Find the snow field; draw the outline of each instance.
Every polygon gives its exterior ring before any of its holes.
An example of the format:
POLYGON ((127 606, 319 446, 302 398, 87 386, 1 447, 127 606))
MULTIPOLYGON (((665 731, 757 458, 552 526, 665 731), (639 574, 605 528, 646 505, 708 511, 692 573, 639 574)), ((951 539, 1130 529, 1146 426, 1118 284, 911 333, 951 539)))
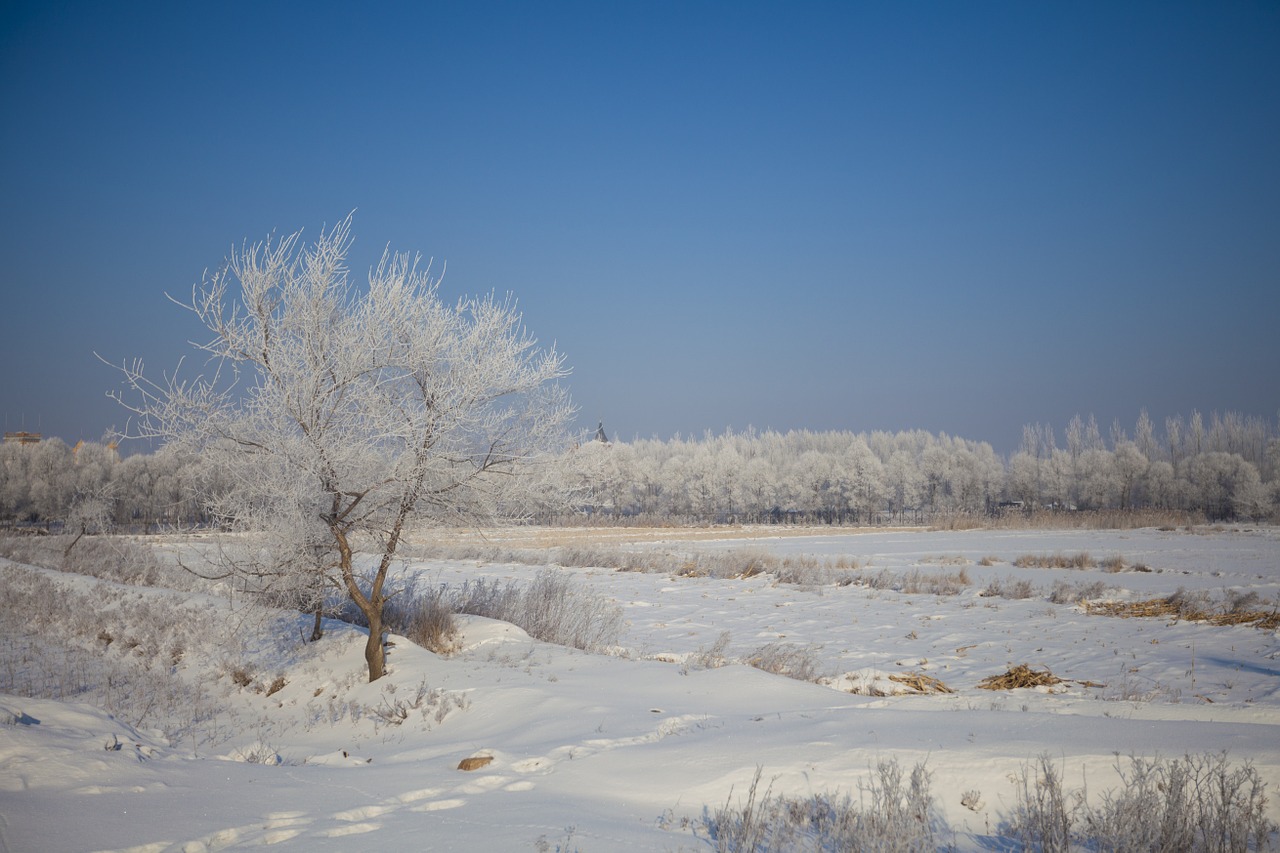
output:
MULTIPOLYGON (((0 850, 209 850, 268 845, 279 849, 344 850, 354 842, 371 849, 522 849, 711 850, 700 819, 747 790, 757 769, 775 794, 848 793, 857 799, 880 761, 926 765, 944 829, 938 840, 968 851, 988 846, 1015 803, 1017 775, 1044 753, 1061 766, 1064 784, 1097 795, 1119 782, 1116 757, 1227 753, 1233 761, 1250 761, 1269 786, 1271 819, 1280 818, 1280 643, 1274 630, 1092 615, 1046 599, 1054 581, 1106 584, 1108 597, 1142 599, 1187 590, 1249 590, 1274 603, 1280 595, 1280 533, 1266 528, 1235 531, 1016 531, 898 532, 752 538, 750 544, 780 555, 848 556, 866 573, 955 572, 963 568, 971 581, 954 595, 911 594, 859 585, 800 587, 764 575, 732 580, 569 568, 578 583, 622 606, 626 625, 614 655, 594 655, 538 642, 511 625, 465 616, 457 654, 441 658, 394 637, 387 679, 364 683, 361 632, 336 622, 318 644, 301 644, 302 616, 236 624, 248 615, 215 595, 200 599, 202 613, 235 632, 220 634, 201 621, 171 675, 204 685, 207 715, 157 707, 137 726, 76 703, 0 695, 0 850), (742 664, 770 646, 804 653, 818 675, 859 694, 776 675, 742 664), (1014 567, 1018 555, 1082 553, 1147 565, 1149 572, 1014 567), (987 691, 976 684, 1022 663, 1066 680, 1049 688, 987 691), (889 695, 907 674, 928 675, 955 692, 929 695, 889 695), (1027 579, 1038 593, 1024 600, 982 596, 991 579, 1027 579), (469 774, 456 769, 462 758, 491 755, 491 763, 469 774), (237 666, 248 670, 245 686, 233 679, 237 666)), ((455 584, 477 576, 526 582, 543 567, 437 560, 404 566, 429 582, 455 584)), ((628 548, 729 550, 747 543, 729 539, 622 543, 628 548)), ((75 576, 57 582, 111 602, 100 580, 75 576)), ((193 595, 130 587, 123 594, 181 601, 193 595)))

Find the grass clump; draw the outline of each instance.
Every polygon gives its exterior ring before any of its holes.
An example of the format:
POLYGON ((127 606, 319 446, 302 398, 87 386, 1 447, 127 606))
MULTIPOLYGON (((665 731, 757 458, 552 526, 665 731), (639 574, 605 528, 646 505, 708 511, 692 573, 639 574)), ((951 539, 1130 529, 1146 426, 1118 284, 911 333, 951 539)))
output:
POLYGON ((965 567, 955 572, 939 572, 927 573, 915 568, 901 575, 886 569, 872 576, 860 577, 855 583, 872 589, 899 592, 909 594, 931 594, 941 596, 958 595, 973 582, 965 567))
POLYGON ((1075 569, 1082 570, 1096 567, 1097 563, 1086 551, 1072 555, 1066 555, 1059 553, 1048 555, 1025 554, 1014 559, 1013 565, 1020 568, 1075 569))
POLYGON ((1118 555, 1114 555, 1103 560, 1101 564, 1102 570, 1108 573, 1119 573, 1124 571, 1127 567, 1122 557, 1118 555))

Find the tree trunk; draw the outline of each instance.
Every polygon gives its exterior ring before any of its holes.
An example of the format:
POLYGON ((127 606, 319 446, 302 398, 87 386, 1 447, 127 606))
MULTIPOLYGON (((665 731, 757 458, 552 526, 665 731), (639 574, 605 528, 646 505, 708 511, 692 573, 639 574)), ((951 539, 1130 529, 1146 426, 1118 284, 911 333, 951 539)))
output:
POLYGON ((86 533, 86 529, 83 525, 75 536, 73 540, 68 544, 64 550, 63 557, 64 562, 67 560, 71 551, 74 547, 86 533))
POLYGON ((369 672, 369 682, 373 682, 385 675, 385 650, 382 640, 382 617, 380 606, 375 612, 371 611, 365 613, 369 623, 369 635, 366 645, 365 656, 369 672))
POLYGON ((365 656, 369 672, 369 682, 373 682, 385 675, 385 653, 382 641, 384 596, 381 589, 385 580, 389 557, 385 557, 368 595, 361 591, 354 575, 352 549, 344 531, 331 518, 330 527, 339 550, 342 581, 352 602, 358 607, 369 625, 369 636, 366 643, 365 656))
POLYGON ((323 635, 322 616, 323 606, 321 601, 315 605, 313 630, 310 638, 310 642, 316 642, 321 639, 323 635))

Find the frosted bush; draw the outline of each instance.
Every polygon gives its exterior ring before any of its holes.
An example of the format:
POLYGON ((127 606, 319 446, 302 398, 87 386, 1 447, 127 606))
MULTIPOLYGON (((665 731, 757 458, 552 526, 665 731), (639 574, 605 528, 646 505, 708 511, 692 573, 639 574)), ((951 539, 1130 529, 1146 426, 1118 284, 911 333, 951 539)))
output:
MULTIPOLYGON (((388 609, 388 627, 436 651, 448 651, 453 614, 473 615, 508 622, 521 628, 535 639, 592 652, 602 651, 617 644, 623 628, 622 608, 610 599, 575 583, 572 574, 548 568, 541 571, 527 584, 478 578, 453 587, 446 585, 422 592, 412 586, 392 601, 394 606, 388 609)), ((347 617, 358 624, 357 614, 348 612, 347 617)))
POLYGON ((858 801, 844 794, 819 793, 797 798, 758 792, 762 771, 758 768, 745 801, 734 806, 732 792, 726 805, 705 816, 702 825, 718 853, 781 853, 794 850, 883 851, 887 853, 922 853, 939 849, 934 825, 940 825, 930 787, 930 778, 923 765, 916 765, 906 781, 896 761, 880 762, 869 782, 862 786, 858 801))
POLYGON ((1095 805, 1088 804, 1083 790, 1065 791, 1058 768, 1045 754, 1032 766, 1023 768, 1018 783, 1016 804, 1012 818, 1002 829, 1002 834, 1020 843, 1022 848, 1050 852, 1075 850, 1160 851, 1167 853, 1243 853, 1271 849, 1270 838, 1276 827, 1265 818, 1265 785, 1251 765, 1231 766, 1224 755, 1189 756, 1177 761, 1131 757, 1127 766, 1117 765, 1122 787, 1104 792, 1095 805))

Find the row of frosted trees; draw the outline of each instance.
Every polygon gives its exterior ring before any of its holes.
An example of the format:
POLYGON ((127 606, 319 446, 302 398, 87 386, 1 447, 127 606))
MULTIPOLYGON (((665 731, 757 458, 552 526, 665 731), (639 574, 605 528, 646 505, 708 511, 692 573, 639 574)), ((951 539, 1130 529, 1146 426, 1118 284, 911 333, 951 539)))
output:
POLYGON ((747 432, 691 438, 609 445, 591 441, 573 452, 570 469, 580 477, 575 485, 583 506, 594 512, 712 521, 732 520, 754 522, 805 520, 832 523, 858 523, 890 519, 917 519, 927 512, 946 511, 982 512, 1000 497, 1005 465, 988 444, 921 432, 856 434, 839 432, 747 432))
POLYGON ((207 467, 164 448, 152 454, 135 454, 121 459, 111 442, 81 442, 74 448, 54 437, 34 445, 0 444, 0 521, 42 524, 68 523, 95 532, 110 529, 115 530, 193 527, 207 523, 202 497, 218 484, 207 467))
POLYGON ((1261 419, 1234 414, 1169 418, 1159 431, 1143 411, 1132 434, 1116 423, 1104 435, 1094 419, 1073 418, 1062 435, 1062 447, 1052 427, 1037 424, 1026 427, 1021 448, 1005 460, 986 443, 924 432, 730 432, 693 439, 654 440, 612 445, 589 441, 571 454, 569 469, 582 507, 593 513, 711 521, 815 521, 837 523, 928 520, 946 514, 1007 512, 1014 508, 1075 510, 1154 509, 1198 512, 1212 519, 1273 517, 1280 509, 1280 431, 1261 419))
MULTIPOLYGON (((729 432, 719 435, 622 443, 584 442, 545 466, 541 483, 507 498, 513 512, 545 519, 577 514, 691 521, 866 523, 927 521, 946 514, 1008 512, 1011 507, 1080 510, 1149 508, 1198 512, 1209 518, 1275 519, 1280 511, 1280 429, 1260 419, 1234 414, 1170 418, 1158 429, 1143 412, 1132 433, 1115 423, 1104 433, 1093 419, 1074 418, 1060 435, 1047 425, 1027 425, 1020 450, 1003 459, 986 443, 926 432, 729 432)), ((0 444, 0 520, 10 523, 69 523, 85 530, 174 528, 209 524, 202 497, 226 487, 211 467, 167 449, 120 458, 107 443, 84 443, 74 449, 55 439, 31 446, 0 444)))

